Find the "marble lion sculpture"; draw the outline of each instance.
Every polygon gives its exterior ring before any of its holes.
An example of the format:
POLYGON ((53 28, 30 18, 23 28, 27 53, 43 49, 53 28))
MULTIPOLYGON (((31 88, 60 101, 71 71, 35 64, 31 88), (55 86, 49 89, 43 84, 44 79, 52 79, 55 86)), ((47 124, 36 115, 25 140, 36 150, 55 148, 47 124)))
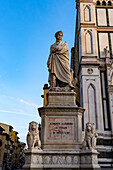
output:
POLYGON ((82 149, 88 149, 86 148, 91 149, 95 149, 96 145, 97 138, 98 134, 96 133, 95 132, 95 127, 94 123, 92 123, 88 122, 86 125, 85 135, 84 140, 82 144, 82 149))
POLYGON ((41 142, 39 136, 38 123, 37 123, 33 121, 29 123, 29 131, 27 135, 27 141, 28 149, 34 148, 41 149, 41 142))

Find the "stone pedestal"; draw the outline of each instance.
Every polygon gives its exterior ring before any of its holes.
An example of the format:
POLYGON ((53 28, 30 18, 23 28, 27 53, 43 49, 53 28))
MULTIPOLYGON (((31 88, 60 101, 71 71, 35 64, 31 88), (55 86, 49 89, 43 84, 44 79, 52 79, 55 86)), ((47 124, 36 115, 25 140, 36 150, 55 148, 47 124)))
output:
POLYGON ((38 169, 43 170, 47 169, 50 170, 56 169, 55 170, 59 169, 63 170, 61 169, 66 169, 70 170, 72 169, 76 170, 76 169, 78 170, 79 169, 80 161, 79 152, 71 151, 42 151, 44 150, 37 151, 35 148, 34 150, 30 150, 26 151, 26 158, 25 162, 24 169, 29 170, 34 170, 38 169))
POLYGON ((100 167, 98 163, 98 155, 99 153, 95 150, 83 150, 82 149, 81 154, 80 163, 81 161, 80 169, 83 170, 95 170, 93 169, 97 170, 101 168, 100 167))
POLYGON ((74 92, 68 92, 62 91, 64 92, 58 91, 59 92, 50 91, 47 95, 47 106, 74 106, 75 108, 76 104, 76 93, 74 92))
POLYGON ((81 144, 82 138, 82 115, 84 111, 85 110, 76 106, 76 94, 73 92, 49 92, 48 95, 48 102, 47 106, 43 107, 38 109, 41 117, 42 123, 41 135, 42 149, 47 150, 72 150, 77 149, 79 150, 81 144))
POLYGON ((45 169, 52 170, 61 170, 65 169, 72 170, 99 170, 101 169, 99 165, 98 164, 98 159, 97 157, 98 153, 97 151, 93 151, 87 150, 79 152, 71 150, 70 151, 65 149, 65 151, 63 150, 61 151, 57 150, 51 151, 53 150, 45 150, 47 151, 41 150, 33 149, 31 150, 27 150, 25 153, 26 157, 25 160, 25 164, 23 168, 23 169, 28 170, 47 170, 45 169))
POLYGON ((41 117, 41 150, 35 149, 37 148, 27 150, 25 153, 26 157, 25 160, 25 164, 23 168, 23 169, 32 170, 41 169, 39 170, 47 169, 51 170, 56 169, 54 170, 64 169, 73 170, 71 169, 77 170, 81 168, 83 169, 84 167, 91 168, 96 167, 97 163, 94 163, 98 153, 88 152, 84 152, 86 151, 81 152, 82 138, 82 117, 84 110, 84 109, 77 106, 76 103, 76 94, 75 92, 67 91, 49 91, 48 95, 47 96, 47 105, 38 109, 40 117, 41 117), (89 165, 87 164, 87 160, 89 161, 89 165))

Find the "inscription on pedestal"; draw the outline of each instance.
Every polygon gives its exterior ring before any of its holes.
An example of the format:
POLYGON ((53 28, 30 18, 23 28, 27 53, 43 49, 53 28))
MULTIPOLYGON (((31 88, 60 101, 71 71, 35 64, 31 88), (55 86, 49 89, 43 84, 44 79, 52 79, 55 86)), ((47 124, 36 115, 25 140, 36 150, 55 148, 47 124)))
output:
POLYGON ((48 139, 51 140, 74 140, 74 118, 49 118, 48 121, 48 139))

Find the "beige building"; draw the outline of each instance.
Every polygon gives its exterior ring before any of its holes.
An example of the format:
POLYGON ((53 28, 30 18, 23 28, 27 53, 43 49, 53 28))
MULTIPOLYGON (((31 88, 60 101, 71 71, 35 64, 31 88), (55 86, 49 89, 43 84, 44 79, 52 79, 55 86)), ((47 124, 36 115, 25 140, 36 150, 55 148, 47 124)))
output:
POLYGON ((12 126, 6 124, 0 123, 0 170, 6 170, 8 167, 12 168, 18 165, 18 163, 24 163, 24 151, 25 143, 19 141, 19 137, 17 136, 18 132, 14 131, 12 126))
POLYGON ((109 168, 113 168, 113 1, 105 0, 101 1, 93 0, 76 0, 76 4, 77 14, 76 21, 75 42, 75 46, 72 50, 71 65, 74 71, 74 75, 78 78, 78 82, 77 86, 80 90, 80 95, 78 98, 78 104, 84 108, 85 108, 85 111, 83 119, 83 131, 85 128, 85 124, 88 122, 95 123, 97 134, 98 132, 97 148, 100 153, 99 156, 99 163, 101 167, 109 169, 109 168), (79 99, 80 96, 80 100, 79 99))
POLYGON ((12 157, 11 153, 12 149, 12 143, 10 139, 11 131, 13 128, 12 126, 1 123, 0 122, 0 126, 4 129, 2 132, 2 144, 0 148, 1 152, 0 153, 0 165, 2 168, 3 169, 7 168, 5 167, 12 163, 12 157))
POLYGON ((2 149, 3 141, 3 133, 4 129, 0 126, 0 170, 2 170, 2 166, 3 154, 2 155, 3 151, 2 149))

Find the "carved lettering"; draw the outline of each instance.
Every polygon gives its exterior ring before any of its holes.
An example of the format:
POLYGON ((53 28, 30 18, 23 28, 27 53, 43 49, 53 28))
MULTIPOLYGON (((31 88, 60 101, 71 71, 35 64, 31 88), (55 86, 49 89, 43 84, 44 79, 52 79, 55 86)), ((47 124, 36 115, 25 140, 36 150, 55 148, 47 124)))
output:
POLYGON ((48 139, 51 140, 74 140, 74 118, 49 118, 48 121, 48 139))

